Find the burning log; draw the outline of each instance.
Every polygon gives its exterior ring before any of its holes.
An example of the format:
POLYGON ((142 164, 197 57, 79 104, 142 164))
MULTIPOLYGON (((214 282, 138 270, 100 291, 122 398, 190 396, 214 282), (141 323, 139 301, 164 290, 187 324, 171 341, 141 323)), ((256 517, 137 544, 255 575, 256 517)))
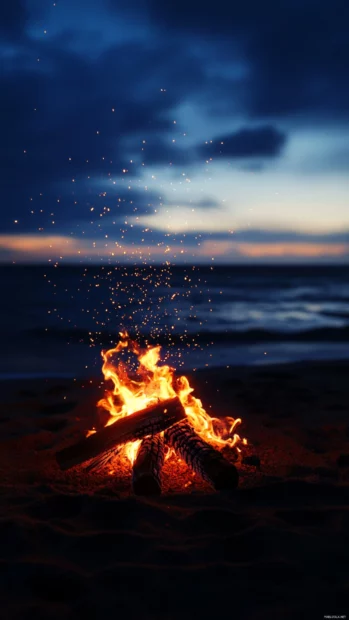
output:
POLYGON ((179 399, 176 397, 152 405, 147 408, 122 418, 113 424, 108 426, 73 445, 65 448, 56 454, 56 459, 61 469, 66 470, 93 458, 108 450, 117 446, 137 439, 141 439, 148 435, 156 434, 168 428, 185 417, 185 411, 179 399))
POLYGON ((98 472, 108 465, 120 452, 121 448, 114 448, 114 447, 109 450, 101 454, 89 461, 89 462, 84 469, 87 473, 94 472, 98 472))
POLYGON ((164 461, 164 443, 163 438, 158 435, 156 436, 148 437, 143 440, 140 447, 135 461, 133 467, 132 484, 133 490, 136 495, 161 495, 161 472, 164 461))
POLYGON ((166 431, 164 436, 165 440, 190 467, 212 486, 217 490, 229 490, 237 487, 238 483, 238 472, 234 465, 227 461, 220 452, 215 449, 199 437, 188 422, 184 420, 173 426, 166 431))

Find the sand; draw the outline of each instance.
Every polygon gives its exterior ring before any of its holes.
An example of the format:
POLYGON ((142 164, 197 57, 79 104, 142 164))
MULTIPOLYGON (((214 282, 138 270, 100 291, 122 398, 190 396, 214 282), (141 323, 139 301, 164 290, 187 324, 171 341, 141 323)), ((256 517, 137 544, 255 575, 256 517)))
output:
POLYGON ((160 498, 137 499, 130 493, 130 471, 126 468, 117 474, 86 474, 81 467, 62 474, 53 459, 55 451, 103 420, 97 416, 95 404, 103 392, 100 380, 39 380, 2 382, 0 417, 1 441, 0 461, 1 509, 0 520, 1 594, 1 618, 150 618, 217 618, 277 619, 322 618, 326 615, 349 616, 349 363, 307 363, 274 367, 213 369, 194 373, 191 378, 195 391, 212 414, 242 416, 240 431, 250 442, 236 463, 240 473, 240 486, 235 492, 215 493, 180 462, 173 477, 167 464, 164 474, 164 493, 160 498))

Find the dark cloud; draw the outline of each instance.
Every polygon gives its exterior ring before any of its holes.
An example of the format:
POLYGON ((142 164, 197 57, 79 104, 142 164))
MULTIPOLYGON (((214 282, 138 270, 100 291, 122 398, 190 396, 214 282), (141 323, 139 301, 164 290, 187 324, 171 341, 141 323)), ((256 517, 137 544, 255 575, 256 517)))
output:
POLYGON ((191 208, 206 209, 212 209, 217 208, 222 206, 221 202, 214 198, 209 196, 193 199, 189 198, 181 198, 180 200, 170 199, 166 197, 162 202, 166 207, 171 206, 178 207, 178 206, 191 208))
POLYGON ((256 37, 250 49, 251 57, 255 58, 256 96, 251 106, 254 114, 285 114, 294 110, 302 110, 306 113, 313 112, 329 114, 335 112, 348 116, 349 90, 347 76, 349 69, 349 39, 347 35, 347 24, 349 20, 349 5, 341 0, 334 0, 334 2, 317 2, 295 3, 285 15, 277 13, 277 20, 273 19, 271 29, 256 37))
MULTIPOLYGON (((48 41, 27 41, 17 51, 16 55, 5 61, 0 83, 2 98, 0 161, 0 178, 5 206, 1 226, 2 231, 12 230, 14 220, 18 220, 16 231, 47 229, 53 220, 55 228, 70 231, 80 219, 84 227, 89 219, 90 207, 95 207, 95 215, 102 213, 105 207, 119 211, 119 217, 136 209, 139 215, 148 213, 149 197, 138 191, 136 203, 124 195, 120 176, 133 183, 141 173, 142 165, 191 167, 202 162, 202 152, 194 147, 186 148, 173 142, 173 134, 178 139, 178 127, 173 124, 173 109, 180 103, 182 95, 189 96, 205 85, 204 69, 196 55, 174 42, 171 37, 154 39, 149 46, 138 44, 121 44, 109 49, 94 60, 67 47, 72 34, 48 41), (109 192, 112 179, 117 179, 116 189, 109 192), (173 85, 168 90, 159 86, 173 85), (108 197, 98 195, 104 190, 108 197)), ((283 135, 271 126, 254 130, 245 129, 225 139, 225 154, 232 156, 276 155, 283 142, 283 135)), ((202 208, 216 206, 210 202, 202 208)))
MULTIPOLYGON (((59 210, 66 219, 67 229, 81 212, 74 201, 93 203, 98 192, 92 183, 95 178, 100 178, 100 190, 109 190, 110 180, 126 173, 127 179, 137 179, 144 161, 143 138, 150 142, 153 135, 170 133, 174 126, 169 114, 186 86, 180 82, 170 95, 159 88, 165 80, 189 80, 194 89, 200 80, 200 66, 183 50, 175 55, 172 42, 158 42, 158 46, 117 45, 94 60, 76 52, 66 50, 66 40, 57 39, 49 42, 32 42, 28 40, 18 53, 5 61, 0 83, 2 110, 0 125, 2 136, 0 147, 0 181, 3 191, 3 208, 2 229, 7 230, 16 218, 25 225, 35 226, 30 210, 43 209, 49 213, 59 210), (154 70, 149 78, 149 66, 154 70), (29 201, 34 196, 34 205, 29 201)), ((166 148, 153 142, 149 149, 149 163, 167 163, 166 148)), ((48 223, 41 218, 36 222, 36 229, 48 223)), ((123 189, 118 180, 118 189, 123 189)))
POLYGON ((118 234, 124 227, 124 222, 126 218, 149 215, 153 213, 154 209, 158 208, 163 197, 155 192, 135 187, 129 190, 127 186, 116 187, 105 181, 106 191, 99 192, 85 184, 78 185, 75 191, 63 192, 56 191, 49 186, 43 193, 36 193, 28 199, 27 188, 18 188, 15 194, 15 199, 21 204, 15 211, 8 209, 2 213, 0 233, 27 232, 35 233, 39 230, 48 234, 75 234, 82 231, 88 236, 96 238, 103 233, 109 233, 111 228, 118 234))
POLYGON ((195 156, 194 150, 181 148, 173 144, 169 136, 166 142, 163 137, 159 136, 146 141, 146 143, 142 145, 141 160, 147 165, 152 166, 150 165, 156 166, 160 165, 165 166, 186 166, 193 163, 193 159, 195 156))
POLYGON ((349 231, 347 230, 329 233, 310 233, 286 230, 251 229, 247 229, 237 230, 232 237, 234 241, 242 243, 256 243, 260 244, 279 243, 304 243, 349 244, 349 231))
POLYGON ((272 157, 279 155, 286 141, 286 135, 270 125, 253 129, 245 128, 227 136, 218 138, 202 147, 201 152, 203 156, 211 157, 218 155, 235 158, 272 157))
MULTIPOLYGON (((200 45, 209 47, 217 62, 223 63, 237 59, 242 61, 248 66, 248 76, 240 82, 240 87, 237 92, 235 80, 226 78, 215 85, 220 94, 225 93, 225 98, 219 102, 227 111, 238 96, 246 112, 257 117, 273 117, 291 114, 315 115, 329 117, 334 113, 349 119, 349 39, 348 35, 349 3, 344 0, 334 0, 330 3, 324 0, 268 0, 262 3, 258 0, 230 3, 222 0, 212 3, 199 0, 150 0, 146 3, 139 1, 138 9, 161 28, 195 40, 200 45)), ((110 0, 111 5, 119 8, 119 2, 110 0)))
POLYGON ((227 136, 221 136, 199 147, 183 148, 173 144, 170 139, 165 143, 160 136, 142 145, 142 161, 149 165, 190 166, 192 170, 196 164, 202 163, 205 159, 219 155, 225 157, 246 159, 251 158, 268 158, 280 155, 287 138, 285 133, 270 125, 269 125, 255 128, 243 128, 227 136))
MULTIPOLYGON (((9 182, 19 175, 24 182, 42 179, 46 181, 69 178, 81 172, 85 175, 87 159, 95 174, 106 170, 106 166, 116 173, 127 163, 128 156, 122 145, 122 137, 170 127, 169 122, 159 119, 160 115, 169 105, 158 96, 149 101, 142 99, 132 100, 132 90, 122 93, 130 73, 127 63, 120 66, 119 55, 131 55, 128 46, 116 49, 100 59, 98 63, 91 62, 80 55, 66 52, 56 47, 40 46, 30 50, 34 62, 30 69, 19 67, 6 73, 1 82, 3 112, 1 129, 10 146, 10 150, 2 153, 7 166, 7 178, 9 182), (26 150, 27 157, 20 160, 18 156, 26 150), (114 80, 110 80, 109 71, 114 73, 114 80), (40 63, 34 64, 38 58, 40 63)), ((135 72, 139 50, 133 48, 135 72)))
POLYGON ((2 0, 0 3, 0 39, 4 39, 6 41, 16 40, 21 34, 22 36, 27 17, 27 13, 24 0, 2 0))
POLYGON ((188 204, 188 206, 195 207, 201 209, 209 209, 216 208, 222 205, 221 204, 221 203, 215 199, 211 197, 207 197, 197 200, 191 200, 188 204))

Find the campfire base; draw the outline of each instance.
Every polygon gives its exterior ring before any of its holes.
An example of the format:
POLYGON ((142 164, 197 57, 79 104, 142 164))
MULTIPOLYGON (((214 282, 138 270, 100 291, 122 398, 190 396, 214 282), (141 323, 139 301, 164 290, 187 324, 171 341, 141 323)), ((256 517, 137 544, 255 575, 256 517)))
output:
POLYGON ((84 468, 85 472, 89 473, 94 472, 99 472, 108 465, 120 454, 121 448, 113 448, 90 460, 84 468))
POLYGON ((185 419, 170 428, 166 431, 164 436, 165 440, 187 464, 216 490, 231 490, 237 487, 239 478, 238 472, 235 466, 224 458, 220 452, 216 450, 198 436, 190 424, 185 419))
POLYGON ((135 495, 161 495, 161 473, 164 461, 164 443, 162 437, 158 436, 148 437, 143 440, 138 452, 136 459, 133 466, 132 485, 133 491, 135 495))
POLYGON ((119 445, 138 439, 142 439, 149 435, 154 435, 168 428, 177 422, 185 418, 186 414, 179 398, 175 397, 152 405, 145 409, 134 413, 121 419, 73 445, 63 449, 56 454, 56 459, 61 469, 65 470, 94 458, 107 451, 119 445))

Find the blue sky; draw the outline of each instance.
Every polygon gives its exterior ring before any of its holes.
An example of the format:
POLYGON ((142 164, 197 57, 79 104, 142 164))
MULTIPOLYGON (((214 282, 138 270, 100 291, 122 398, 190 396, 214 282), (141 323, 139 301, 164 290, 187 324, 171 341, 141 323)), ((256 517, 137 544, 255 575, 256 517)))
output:
POLYGON ((241 7, 218 2, 138 0, 132 3, 101 0, 14 1, 0 9, 1 100, 2 105, 0 261, 19 262, 164 262, 346 262, 349 258, 349 85, 349 45, 345 26, 349 17, 348 5, 339 0, 330 3, 310 0, 286 2, 247 0, 241 7))

